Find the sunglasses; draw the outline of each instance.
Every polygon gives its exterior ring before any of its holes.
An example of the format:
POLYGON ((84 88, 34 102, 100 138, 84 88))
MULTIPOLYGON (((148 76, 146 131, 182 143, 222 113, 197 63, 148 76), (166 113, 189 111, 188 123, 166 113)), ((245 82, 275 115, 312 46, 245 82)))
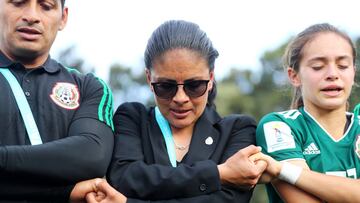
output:
POLYGON ((178 85, 183 85, 183 87, 184 91, 188 97, 192 98, 196 98, 202 96, 206 92, 208 85, 209 80, 191 80, 193 81, 189 81, 182 83, 184 84, 179 84, 175 82, 157 82, 151 83, 155 92, 156 96, 162 99, 169 99, 173 98, 176 94, 178 90, 178 85))

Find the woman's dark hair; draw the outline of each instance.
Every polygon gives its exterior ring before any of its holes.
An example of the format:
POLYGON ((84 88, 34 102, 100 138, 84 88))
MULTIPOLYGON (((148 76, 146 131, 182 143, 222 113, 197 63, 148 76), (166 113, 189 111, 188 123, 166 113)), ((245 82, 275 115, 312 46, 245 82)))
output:
MULTIPOLYGON (((144 55, 145 65, 148 70, 151 70, 153 65, 154 60, 160 57, 168 51, 174 49, 183 48, 195 51, 205 58, 208 64, 209 71, 213 71, 214 69, 215 60, 219 55, 217 50, 213 46, 211 41, 206 34, 198 25, 194 23, 181 20, 172 20, 164 23, 157 28, 152 34, 148 42, 144 55)), ((214 81, 212 90, 209 92, 207 105, 214 106, 214 100, 216 96, 216 85, 214 81)))
POLYGON ((61 0, 62 9, 63 7, 64 9, 65 0, 61 0))
MULTIPOLYGON (((356 57, 356 50, 350 38, 346 33, 331 25, 327 23, 320 24, 315 24, 307 28, 298 34, 288 45, 285 52, 283 59, 285 69, 290 68, 294 69, 298 74, 299 70, 300 62, 302 58, 303 50, 304 46, 312 40, 319 34, 324 33, 333 33, 338 35, 347 41, 350 45, 352 49, 353 61, 355 65, 356 57)), ((302 88, 298 87, 294 89, 294 93, 291 105, 291 108, 294 109, 298 108, 304 105, 302 95, 301 89, 302 88)))

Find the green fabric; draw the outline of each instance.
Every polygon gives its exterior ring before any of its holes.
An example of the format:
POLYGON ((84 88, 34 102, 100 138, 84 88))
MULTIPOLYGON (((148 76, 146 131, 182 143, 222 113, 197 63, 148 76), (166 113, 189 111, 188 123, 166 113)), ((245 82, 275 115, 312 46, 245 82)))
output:
MULTIPOLYGON (((359 120, 358 115, 347 113, 351 118, 351 122, 347 130, 344 134, 342 138, 336 141, 329 135, 311 115, 302 108, 298 110, 292 110, 281 112, 271 113, 262 118, 258 126, 256 136, 258 145, 262 147, 264 153, 270 155, 275 159, 280 161, 284 160, 299 159, 303 159, 313 171, 352 178, 358 178, 360 174, 360 163, 359 156, 356 152, 360 153, 358 137, 360 133, 359 120)), ((267 189, 270 202, 282 202, 275 191, 269 183, 267 189)))

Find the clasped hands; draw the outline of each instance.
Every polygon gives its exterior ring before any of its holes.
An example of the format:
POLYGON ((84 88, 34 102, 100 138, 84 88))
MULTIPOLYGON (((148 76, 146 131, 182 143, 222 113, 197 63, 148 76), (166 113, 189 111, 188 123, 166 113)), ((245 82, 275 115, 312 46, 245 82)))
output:
POLYGON ((81 203, 85 202, 92 203, 125 203, 127 199, 124 195, 119 192, 112 187, 110 185, 105 179, 97 178, 89 180, 88 180, 77 183, 72 191, 70 195, 70 202, 73 203, 81 203))
POLYGON ((261 147, 257 147, 253 145, 247 147, 240 150, 230 157, 222 164, 218 165, 221 182, 225 184, 229 184, 245 189, 250 189, 254 187, 258 183, 267 183, 278 177, 282 166, 282 164, 269 156, 261 153, 261 147))
MULTIPOLYGON (((230 157, 222 164, 218 165, 220 179, 223 184, 229 184, 244 189, 251 189, 258 183, 267 183, 279 176, 281 170, 282 164, 269 156, 261 153, 261 148, 251 145, 240 150, 230 157)), ((105 179, 98 178, 94 179, 88 180, 77 183, 71 193, 70 198, 70 203, 80 203, 84 202, 95 203, 126 203, 127 198, 122 194, 109 185, 105 179)))

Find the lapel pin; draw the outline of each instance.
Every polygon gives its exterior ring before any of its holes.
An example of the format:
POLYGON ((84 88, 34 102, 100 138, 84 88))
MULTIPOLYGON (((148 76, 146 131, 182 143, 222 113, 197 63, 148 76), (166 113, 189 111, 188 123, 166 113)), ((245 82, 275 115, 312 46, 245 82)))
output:
POLYGON ((210 145, 214 144, 213 143, 213 138, 212 137, 208 137, 205 141, 205 144, 210 145))

